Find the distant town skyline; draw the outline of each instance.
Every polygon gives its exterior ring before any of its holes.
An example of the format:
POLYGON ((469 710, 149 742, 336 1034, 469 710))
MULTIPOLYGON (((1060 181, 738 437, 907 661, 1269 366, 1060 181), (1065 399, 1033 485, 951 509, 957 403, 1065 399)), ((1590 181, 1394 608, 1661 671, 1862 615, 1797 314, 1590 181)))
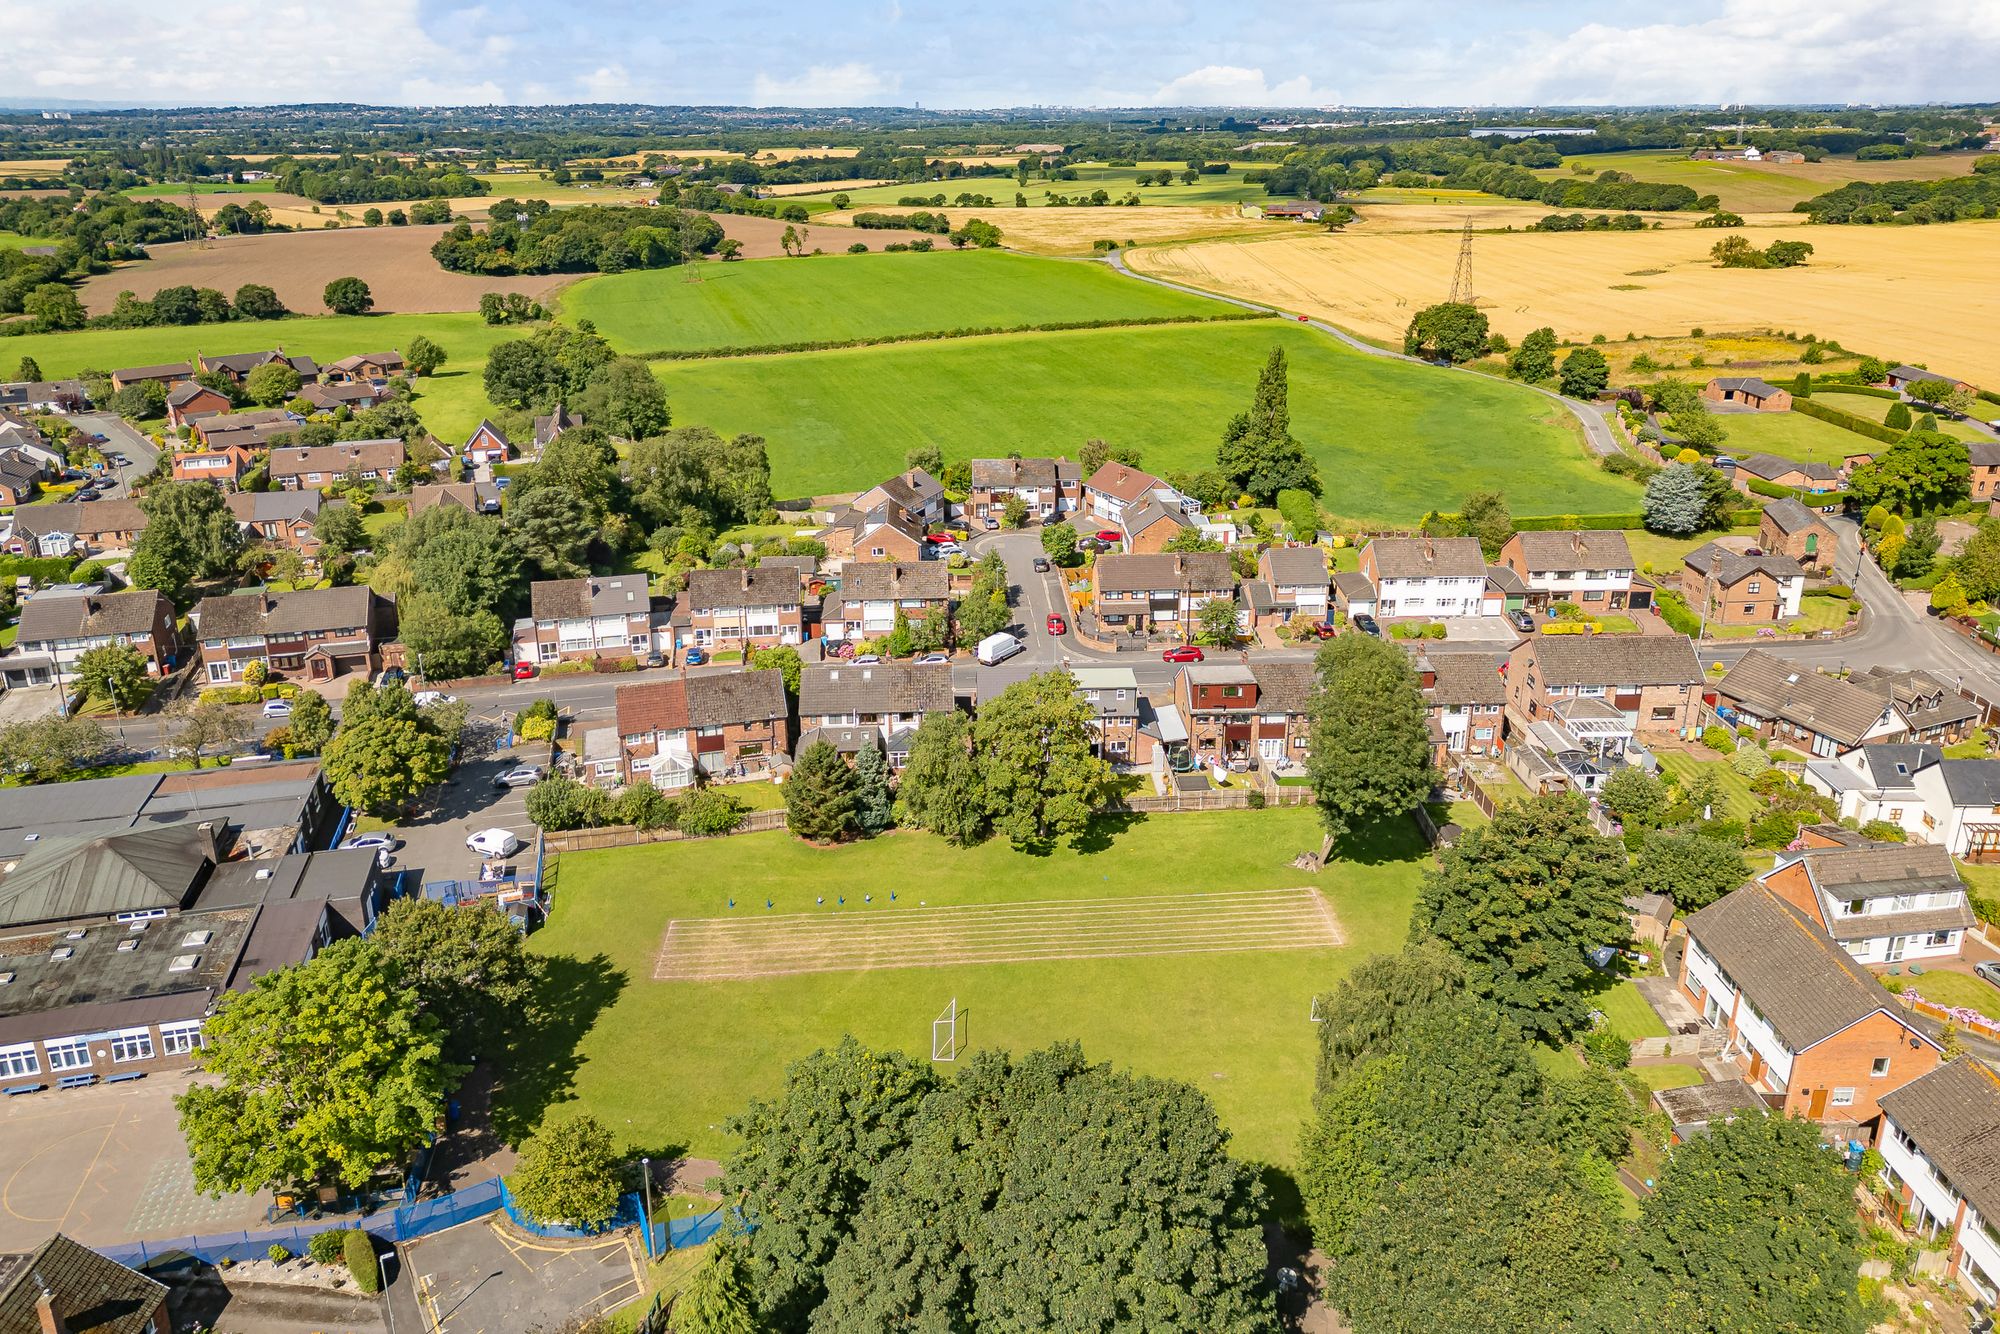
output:
POLYGON ((1302 6, 1259 0, 1223 7, 1113 0, 968 8, 921 0, 835 0, 809 7, 722 3, 683 13, 638 0, 574 0, 562 6, 524 0, 353 0, 335 7, 290 0, 0 0, 0 29, 14 50, 34 54, 13 66, 8 101, 32 105, 36 97, 106 105, 244 105, 330 101, 435 105, 606 102, 764 106, 1084 107, 1741 103, 1949 102, 1999 99, 2000 5, 1986 0, 1937 0, 1914 32, 1907 8, 1882 0, 1690 0, 1668 21, 1636 22, 1620 9, 1568 0, 1447 0, 1417 8, 1380 0, 1325 0, 1302 6))

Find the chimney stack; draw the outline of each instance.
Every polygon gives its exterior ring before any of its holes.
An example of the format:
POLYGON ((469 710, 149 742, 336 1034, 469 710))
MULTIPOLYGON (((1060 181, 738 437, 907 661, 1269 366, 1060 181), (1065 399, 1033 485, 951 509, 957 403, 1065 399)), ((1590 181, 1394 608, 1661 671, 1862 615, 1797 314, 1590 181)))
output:
POLYGON ((55 1298, 38 1269, 33 1275, 40 1289, 36 1304, 36 1308, 41 1334, 71 1334, 63 1317, 55 1309, 55 1298))

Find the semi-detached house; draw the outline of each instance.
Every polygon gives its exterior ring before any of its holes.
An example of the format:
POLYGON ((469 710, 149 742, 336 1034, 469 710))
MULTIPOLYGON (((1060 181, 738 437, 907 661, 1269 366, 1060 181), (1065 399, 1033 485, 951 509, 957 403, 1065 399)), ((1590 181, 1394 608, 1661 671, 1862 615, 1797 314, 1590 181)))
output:
POLYGON ((1733 1063, 1774 1112, 1850 1127, 1858 1139, 1870 1140, 1881 1111, 1880 1098, 1937 1068, 1942 1051, 1931 1038, 1907 1022, 1895 1001, 1870 973, 1816 923, 1766 885, 1753 881, 1689 917, 1678 986, 1706 1025, 1724 1035, 1723 1058, 1733 1063))
POLYGON ((1513 571, 1525 587, 1526 606, 1532 610, 1545 610, 1552 602, 1574 602, 1587 614, 1651 605, 1650 589, 1634 588, 1635 563, 1623 532, 1616 530, 1519 531, 1504 544, 1497 563, 1513 571))
POLYGON ((516 662, 546 663, 646 656, 655 646, 655 616, 645 574, 534 581, 530 591, 530 615, 515 623, 516 662))
POLYGON ((838 588, 827 593, 822 610, 822 632, 827 639, 863 640, 877 638, 892 631, 899 610, 912 624, 936 616, 950 615, 950 570, 941 562, 848 562, 841 571, 838 588))
POLYGON ((805 666, 801 676, 798 703, 800 734, 797 745, 800 750, 820 739, 835 740, 834 733, 848 734, 843 750, 852 749, 852 739, 864 732, 885 750, 895 768, 906 758, 916 730, 926 716, 952 712, 956 706, 949 664, 857 664, 840 662, 805 666))
POLYGON ((1947 1272, 1989 1305, 2000 1300, 2000 1076, 1975 1056, 1963 1056, 1881 1097, 1883 1124, 1879 1148, 1884 1161, 1882 1177, 1902 1198, 1904 1225, 1923 1240, 1947 1246, 1947 1272))
POLYGON ((180 657, 173 604, 163 595, 150 589, 107 594, 94 586, 64 586, 38 591, 21 606, 15 652, 0 660, 12 685, 15 672, 38 658, 43 672, 34 682, 49 681, 57 665, 72 679, 78 658, 95 648, 116 644, 129 646, 145 656, 147 673, 157 675, 173 669, 180 657))
POLYGON ((689 572, 683 603, 687 610, 691 643, 706 649, 743 650, 801 643, 804 637, 803 618, 804 585, 797 568, 762 565, 756 568, 699 569, 689 572))
POLYGON ((1161 632, 1191 639, 1197 630, 1200 609, 1212 600, 1234 601, 1236 579, 1226 552, 1184 553, 1107 554, 1099 558, 1094 567, 1093 611, 1100 623, 1113 630, 1132 633, 1161 632))
POLYGON ((364 480, 379 481, 390 479, 406 459, 405 443, 397 438, 346 442, 318 447, 284 447, 271 450, 268 460, 268 473, 272 484, 287 490, 306 488, 322 489, 352 474, 364 480))
POLYGON ((1499 596, 1488 597, 1487 565, 1477 539, 1420 537, 1378 538, 1368 543, 1358 555, 1358 568, 1375 589, 1374 615, 1381 617, 1452 617, 1497 614, 1503 609, 1499 596))
POLYGON ((614 699, 618 754, 595 762, 591 777, 600 784, 647 783, 670 791, 687 788, 701 775, 709 777, 763 772, 786 761, 791 751, 790 709, 782 672, 775 668, 746 671, 712 671, 619 687, 614 699))
POLYGON ((1004 458, 1000 459, 974 459, 969 462, 970 482, 966 510, 973 518, 1001 520, 1009 497, 1021 498, 1030 516, 1056 521, 1078 510, 1082 502, 1080 465, 1066 458, 1004 458))
POLYGON ((1557 721, 1574 733, 1586 730, 1603 743, 1599 753, 1622 752, 1625 743, 1635 739, 1693 736, 1700 723, 1702 671, 1691 640, 1684 636, 1535 635, 1524 640, 1511 651, 1505 667, 1508 711, 1524 730, 1541 721, 1557 721))
POLYGON ((1757 879, 1808 916, 1855 959, 1874 965, 1959 957, 1965 932, 1975 925, 1965 888, 1946 848, 1935 844, 1865 843, 1859 847, 1811 848, 1777 853, 1775 867, 1757 879))

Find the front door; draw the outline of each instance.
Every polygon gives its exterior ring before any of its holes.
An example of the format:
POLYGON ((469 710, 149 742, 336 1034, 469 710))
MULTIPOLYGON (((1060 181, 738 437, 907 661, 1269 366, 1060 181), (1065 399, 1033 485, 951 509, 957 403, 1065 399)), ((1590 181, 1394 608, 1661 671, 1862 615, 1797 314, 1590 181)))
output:
POLYGON ((1889 941, 1885 957, 1887 962, 1898 962, 1903 959, 1905 952, 1907 937, 1901 936, 1894 936, 1889 941))
POLYGON ((1821 1088, 1813 1091, 1810 1098, 1808 1113, 1808 1118, 1816 1121, 1821 1119, 1825 1113, 1828 1101, 1828 1090, 1821 1088))

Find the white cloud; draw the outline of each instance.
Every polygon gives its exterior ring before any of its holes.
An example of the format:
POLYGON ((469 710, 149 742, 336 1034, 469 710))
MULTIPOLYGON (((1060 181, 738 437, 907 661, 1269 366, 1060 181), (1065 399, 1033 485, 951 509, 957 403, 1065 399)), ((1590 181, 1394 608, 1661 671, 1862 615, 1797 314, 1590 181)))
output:
POLYGON ((793 78, 778 78, 761 71, 754 78, 752 100, 757 106, 851 106, 868 104, 869 100, 894 90, 897 81, 884 78, 872 66, 859 62, 848 62, 838 65, 815 65, 793 78))
POLYGON ((1300 75, 1274 85, 1269 84, 1262 69, 1223 65, 1209 65, 1192 71, 1162 85, 1147 100, 1152 104, 1166 106, 1226 105, 1231 106, 1295 106, 1334 102, 1339 100, 1333 93, 1315 90, 1308 76, 1300 75))

